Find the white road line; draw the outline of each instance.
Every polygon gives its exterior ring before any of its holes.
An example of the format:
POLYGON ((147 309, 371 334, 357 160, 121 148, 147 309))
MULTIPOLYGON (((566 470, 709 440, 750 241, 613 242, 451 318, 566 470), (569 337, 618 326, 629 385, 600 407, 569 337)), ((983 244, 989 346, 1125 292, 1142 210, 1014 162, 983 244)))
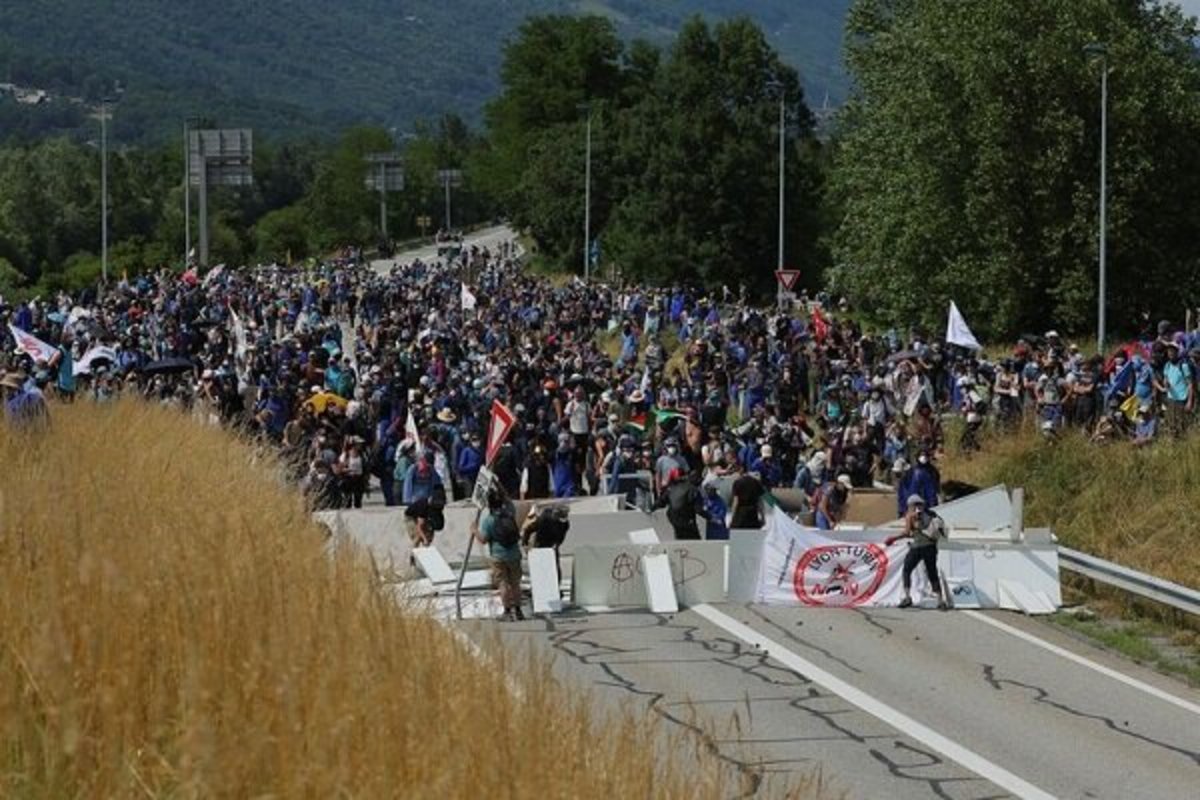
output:
POLYGON ((1055 796, 1035 786, 1021 778, 826 671, 752 628, 709 605, 703 604, 690 609, 705 619, 747 643, 766 650, 771 658, 822 686, 848 702, 934 750, 972 772, 1019 797, 1031 800, 1053 800, 1055 796))
POLYGON ((1111 668, 1107 667, 1020 629, 994 619, 978 611, 964 610, 959 612, 1032 644, 1122 683, 1179 707, 1194 714, 1200 715, 1200 705, 1184 699, 1111 668))

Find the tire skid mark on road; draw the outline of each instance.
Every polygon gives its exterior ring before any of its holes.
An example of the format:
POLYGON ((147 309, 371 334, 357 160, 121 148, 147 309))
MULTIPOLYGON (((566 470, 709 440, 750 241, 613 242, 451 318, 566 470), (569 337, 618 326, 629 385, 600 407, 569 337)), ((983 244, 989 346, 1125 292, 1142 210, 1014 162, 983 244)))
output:
MULTIPOLYGON (((863 734, 843 724, 834 717, 852 717, 862 712, 832 693, 825 692, 805 676, 773 661, 770 654, 727 636, 706 634, 700 627, 666 615, 656 615, 644 624, 622 624, 585 630, 571 627, 571 621, 539 618, 554 650, 583 666, 598 669, 604 676, 595 680, 595 685, 618 689, 647 703, 652 713, 692 735, 710 753, 737 771, 743 778, 745 791, 739 797, 754 798, 767 788, 768 775, 784 775, 817 762, 810 757, 749 759, 736 752, 760 744, 804 746, 813 742, 843 742, 861 746, 896 779, 925 785, 933 796, 947 800, 992 800, 997 797, 982 778, 961 772, 958 767, 936 753, 921 749, 893 734, 863 734), (771 687, 798 692, 801 696, 676 701, 667 699, 667 693, 641 686, 628 668, 645 664, 692 663, 698 661, 714 664, 771 687), (826 726, 833 735, 763 739, 718 737, 694 720, 696 709, 706 704, 744 705, 749 716, 753 702, 781 702, 826 726), (599 637, 624 631, 645 631, 654 627, 679 634, 668 642, 693 646, 709 657, 702 659, 640 659, 628 657, 652 652, 654 648, 617 646, 599 641, 599 637), (920 764, 889 757, 881 747, 890 743, 893 750, 921 756, 920 764), (820 708, 833 702, 837 708, 820 708)), ((768 619, 768 623, 795 641, 809 645, 768 619)))
POLYGON ((1100 714, 1080 710, 1060 701, 1053 700, 1050 691, 1040 686, 1010 678, 997 677, 995 665, 982 664, 984 680, 996 691, 1004 691, 1005 684, 1033 693, 1034 702, 1048 706, 1075 717, 1093 720, 1102 724, 1113 732, 1139 740, 1149 745, 1173 752, 1182 756, 1200 766, 1200 753, 1134 731, 1117 723, 1113 718, 1100 714))

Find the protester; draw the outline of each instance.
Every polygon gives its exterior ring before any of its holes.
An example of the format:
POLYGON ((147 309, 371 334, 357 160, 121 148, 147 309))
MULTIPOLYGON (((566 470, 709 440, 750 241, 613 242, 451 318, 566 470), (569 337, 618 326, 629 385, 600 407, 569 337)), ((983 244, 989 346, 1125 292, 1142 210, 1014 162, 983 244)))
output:
POLYGON ((1021 336, 1011 353, 993 363, 979 350, 942 342, 916 327, 870 332, 828 298, 800 297, 796 314, 756 307, 734 291, 714 296, 694 287, 549 281, 525 272, 510 242, 492 251, 471 244, 446 250, 441 258, 369 267, 356 258, 216 271, 158 269, 82 292, 0 305, 6 332, 0 369, 30 377, 4 391, 43 417, 46 401, 131 396, 187 411, 205 423, 225 425, 280 448, 291 474, 322 507, 367 504, 376 485, 385 504, 425 505, 438 484, 445 495, 467 498, 482 466, 483 436, 494 400, 514 411, 516 426, 490 466, 509 496, 533 499, 612 493, 647 510, 668 491, 674 469, 690 484, 732 478, 731 528, 762 527, 768 488, 799 487, 827 524, 836 513, 822 489, 842 474, 857 488, 888 479, 897 493, 898 515, 912 493, 934 509, 942 489, 936 465, 952 428, 964 450, 987 449, 989 438, 1027 426, 1054 440, 1076 427, 1098 441, 1148 443, 1187 432, 1194 417, 1200 332, 1167 324, 1091 359, 1057 333, 1021 336), (465 279, 476 299, 469 309, 462 304, 465 279))
POLYGON ((672 526, 676 540, 696 540, 701 539, 696 516, 704 516, 704 502, 696 486, 681 469, 675 468, 667 475, 667 484, 658 501, 658 506, 667 508, 667 518, 672 526))
POLYGON ((912 538, 902 569, 903 596, 899 608, 911 607, 913 603, 911 597, 911 576, 916 567, 923 564, 929 584, 938 599, 937 606, 940 610, 946 610, 948 606, 942 594, 942 588, 937 566, 938 540, 946 535, 945 524, 941 518, 927 509, 923 498, 915 494, 908 498, 904 532, 899 535, 887 538, 886 543, 889 547, 901 538, 912 538))
POLYGON ((531 506, 521 529, 521 543, 524 548, 552 548, 555 553, 557 575, 561 581, 561 569, 560 548, 570 528, 569 514, 571 506, 564 504, 550 506, 540 506, 536 503, 531 506))
POLYGON ((501 488, 490 489, 487 496, 487 509, 478 521, 472 524, 472 533, 481 544, 487 545, 491 568, 492 581, 503 606, 502 621, 519 621, 525 619, 521 606, 521 591, 520 586, 522 571, 521 533, 515 518, 515 508, 501 488))

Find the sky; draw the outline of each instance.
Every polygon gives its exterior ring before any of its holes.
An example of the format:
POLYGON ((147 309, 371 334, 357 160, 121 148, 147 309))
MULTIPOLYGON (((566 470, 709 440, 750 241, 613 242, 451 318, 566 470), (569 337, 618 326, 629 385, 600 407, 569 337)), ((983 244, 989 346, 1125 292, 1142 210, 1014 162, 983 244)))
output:
POLYGON ((1178 0, 1179 3, 1183 8, 1187 12, 1194 15, 1200 16, 1200 0, 1178 0))

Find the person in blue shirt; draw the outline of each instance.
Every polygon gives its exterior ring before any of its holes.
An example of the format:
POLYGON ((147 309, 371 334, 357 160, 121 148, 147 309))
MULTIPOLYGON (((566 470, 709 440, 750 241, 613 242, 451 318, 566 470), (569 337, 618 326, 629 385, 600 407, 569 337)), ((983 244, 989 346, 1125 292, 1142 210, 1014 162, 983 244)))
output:
POLYGON ((1166 427, 1171 436, 1177 438, 1185 433, 1194 405, 1194 385, 1191 364, 1181 357, 1179 345, 1173 341, 1166 345, 1167 361, 1163 366, 1161 382, 1155 387, 1164 397, 1166 427))
POLYGON ((415 462, 408 470, 404 480, 402 494, 402 501, 404 505, 411 505, 420 500, 429 498, 433 493, 434 487, 442 484, 441 480, 431 463, 427 453, 422 453, 415 462))
POLYGON ((902 517, 907 511, 907 498, 913 495, 919 496, 924 501, 926 509, 937 506, 940 487, 940 478, 935 467, 931 464, 928 452, 922 452, 918 457, 917 462, 902 478, 897 487, 897 497, 898 517, 902 517))
POLYGON ((575 470, 575 460, 569 434, 564 434, 565 439, 560 436, 559 445, 552 459, 551 474, 555 498, 567 498, 576 496, 578 492, 575 470))
POLYGON ((779 486, 782 480, 782 468, 773 455, 773 448, 768 443, 761 446, 760 456, 751 464, 751 471, 758 474, 764 486, 769 489, 779 486))
POLYGON ((471 496, 476 479, 483 464, 482 444, 480 435, 476 432, 472 432, 467 440, 467 443, 459 448, 456 463, 456 471, 460 480, 465 486, 465 496, 471 496))
POLYGON ((706 521, 705 539, 710 540, 729 540, 729 531, 726 521, 728 508, 726 503, 719 493, 717 484, 713 481, 709 481, 704 484, 703 510, 706 521))

